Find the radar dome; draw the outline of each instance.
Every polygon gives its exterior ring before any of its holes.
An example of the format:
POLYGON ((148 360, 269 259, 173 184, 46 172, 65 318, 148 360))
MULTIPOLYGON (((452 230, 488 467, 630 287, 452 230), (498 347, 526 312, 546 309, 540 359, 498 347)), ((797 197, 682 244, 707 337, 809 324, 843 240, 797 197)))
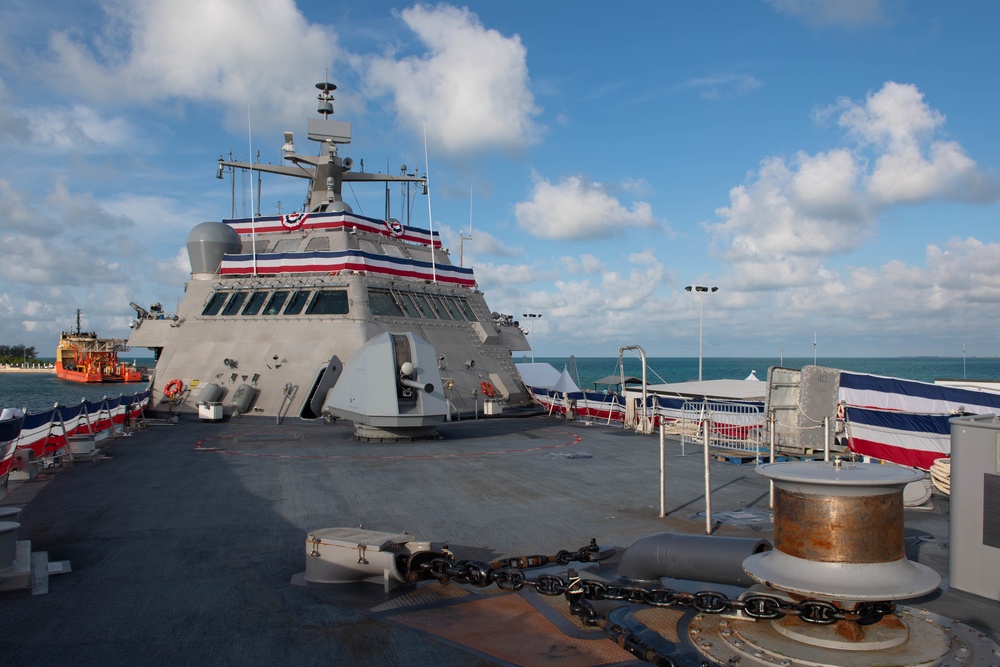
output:
POLYGON ((204 222, 194 227, 188 237, 186 244, 193 275, 202 274, 217 274, 224 255, 238 253, 242 250, 242 242, 239 235, 233 228, 226 224, 218 222, 204 222))

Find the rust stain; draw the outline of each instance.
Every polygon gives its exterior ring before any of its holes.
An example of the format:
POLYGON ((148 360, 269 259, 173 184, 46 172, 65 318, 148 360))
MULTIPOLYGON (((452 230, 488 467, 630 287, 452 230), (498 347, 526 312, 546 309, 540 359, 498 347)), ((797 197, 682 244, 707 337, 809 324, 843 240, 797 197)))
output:
POLYGON ((825 496, 793 493, 778 488, 775 500, 775 547, 786 554, 803 559, 825 562, 860 563, 879 563, 895 561, 905 556, 902 494, 898 492, 872 496, 825 496))

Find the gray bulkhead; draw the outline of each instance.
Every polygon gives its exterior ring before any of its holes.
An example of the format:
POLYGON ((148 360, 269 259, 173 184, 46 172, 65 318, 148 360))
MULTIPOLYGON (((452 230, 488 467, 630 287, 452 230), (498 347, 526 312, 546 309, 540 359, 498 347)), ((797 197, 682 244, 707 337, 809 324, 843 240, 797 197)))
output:
MULTIPOLYGON (((522 388, 510 351, 528 349, 520 328, 497 326, 481 292, 463 287, 345 272, 341 275, 293 274, 229 277, 204 271, 193 274, 175 320, 139 319, 128 344, 161 350, 155 369, 153 409, 164 399, 156 389, 174 378, 182 381, 185 394, 170 407, 176 411, 196 411, 200 387, 210 383, 223 389, 220 401, 226 404, 240 385, 249 384, 258 390, 251 409, 254 414, 316 417, 331 377, 326 370, 340 371, 336 360, 343 360, 370 339, 385 332, 414 332, 437 350, 438 366, 451 404, 456 412, 482 410, 484 381, 511 404, 526 404, 530 400, 522 388), (206 307, 216 295, 243 291, 247 294, 298 291, 346 291, 347 312, 338 314, 250 315, 239 313, 205 315, 206 307), (415 316, 402 307, 395 313, 385 302, 403 299, 421 309, 430 301, 439 317, 415 316)), ((359 249, 378 254, 391 253, 430 262, 430 248, 384 242, 375 234, 341 231, 326 234, 295 232, 262 235, 256 242, 256 253, 279 247, 283 251, 359 249)), ((435 260, 440 266, 450 263, 447 253, 437 250, 435 260)), ((242 252, 253 252, 253 240, 243 237, 242 252)))

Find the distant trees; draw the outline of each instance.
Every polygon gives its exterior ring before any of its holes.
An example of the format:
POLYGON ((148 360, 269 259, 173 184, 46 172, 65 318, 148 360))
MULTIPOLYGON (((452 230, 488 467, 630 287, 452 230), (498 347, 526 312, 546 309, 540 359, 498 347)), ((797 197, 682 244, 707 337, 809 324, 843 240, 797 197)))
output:
POLYGON ((0 363, 9 364, 20 364, 26 361, 34 361, 37 356, 36 350, 33 346, 17 345, 0 345, 0 363))

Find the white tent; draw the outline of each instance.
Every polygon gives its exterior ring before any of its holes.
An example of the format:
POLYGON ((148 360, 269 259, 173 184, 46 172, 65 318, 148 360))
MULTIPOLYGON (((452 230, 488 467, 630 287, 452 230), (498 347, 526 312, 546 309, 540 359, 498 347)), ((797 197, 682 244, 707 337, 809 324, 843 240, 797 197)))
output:
POLYGON ((551 388, 555 391, 563 393, 568 393, 579 392, 581 391, 572 378, 565 367, 557 382, 551 388))
POLYGON ((560 374, 550 363, 539 363, 520 363, 516 364, 517 369, 525 385, 530 387, 551 388, 560 380, 560 374))

